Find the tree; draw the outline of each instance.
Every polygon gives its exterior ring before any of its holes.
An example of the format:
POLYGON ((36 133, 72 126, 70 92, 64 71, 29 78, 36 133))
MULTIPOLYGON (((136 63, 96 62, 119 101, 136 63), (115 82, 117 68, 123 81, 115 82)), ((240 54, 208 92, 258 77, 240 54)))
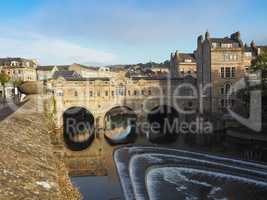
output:
POLYGON ((5 85, 5 84, 9 82, 11 78, 9 75, 4 72, 0 72, 0 82, 3 88, 3 94, 4 100, 6 100, 5 85))
POLYGON ((266 122, 267 118, 267 53, 264 53, 260 55, 252 61, 252 65, 251 69, 254 71, 261 71, 262 81, 260 86, 262 90, 262 112, 263 120, 262 118, 263 124, 263 131, 267 126, 266 122))
POLYGON ((17 95, 15 95, 16 88, 17 90, 19 87, 20 86, 24 83, 23 82, 21 79, 14 79, 16 80, 12 80, 13 85, 14 89, 13 87, 14 94, 13 92, 14 96, 14 100, 17 101, 19 101, 21 96, 20 92, 19 91, 17 95))
POLYGON ((261 85, 263 92, 264 96, 267 96, 267 53, 264 53, 256 57, 252 62, 251 70, 255 72, 256 71, 261 71, 262 79, 262 85, 261 85))
POLYGON ((254 71, 260 70, 265 71, 267 71, 267 53, 262 53, 264 54, 261 54, 258 56, 253 60, 252 61, 252 65, 251 69, 254 71))
POLYGON ((24 82, 20 79, 17 79, 13 81, 13 83, 14 87, 18 87, 24 82))

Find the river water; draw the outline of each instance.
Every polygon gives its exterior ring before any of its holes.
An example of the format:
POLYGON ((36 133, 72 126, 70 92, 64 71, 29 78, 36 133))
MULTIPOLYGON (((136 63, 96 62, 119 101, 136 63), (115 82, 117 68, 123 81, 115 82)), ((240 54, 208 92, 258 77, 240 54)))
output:
MULTIPOLYGON (((78 187, 84 197, 85 200, 107 200, 124 199, 119 179, 118 177, 113 159, 113 149, 119 146, 112 146, 108 144, 102 136, 97 140, 101 141, 103 149, 102 152, 104 155, 100 158, 105 160, 105 164, 107 169, 107 176, 94 176, 72 177, 71 179, 74 184, 78 187)), ((242 159, 246 149, 242 147, 238 146, 232 146, 228 144, 223 136, 223 133, 217 133, 212 136, 179 136, 176 141, 170 144, 162 144, 160 145, 152 144, 148 141, 144 135, 139 135, 136 140, 134 144, 139 145, 148 145, 177 149, 182 149, 195 151, 200 152, 205 152, 218 155, 222 155, 234 158, 242 159)))

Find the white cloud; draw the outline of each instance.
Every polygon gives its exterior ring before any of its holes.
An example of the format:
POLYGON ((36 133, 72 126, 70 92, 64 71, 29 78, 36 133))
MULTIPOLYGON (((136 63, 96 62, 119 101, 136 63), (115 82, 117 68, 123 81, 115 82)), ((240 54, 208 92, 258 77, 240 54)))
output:
POLYGON ((33 34, 35 33, 13 31, 9 30, 10 34, 6 30, 4 36, 2 33, 0 36, 0 45, 1 43, 0 53, 1 57, 20 57, 33 58, 37 59, 42 64, 70 64, 75 62, 79 63, 88 64, 97 64, 99 65, 113 63, 115 62, 117 58, 114 54, 85 47, 78 44, 67 41, 66 40, 48 37, 38 34, 33 34))

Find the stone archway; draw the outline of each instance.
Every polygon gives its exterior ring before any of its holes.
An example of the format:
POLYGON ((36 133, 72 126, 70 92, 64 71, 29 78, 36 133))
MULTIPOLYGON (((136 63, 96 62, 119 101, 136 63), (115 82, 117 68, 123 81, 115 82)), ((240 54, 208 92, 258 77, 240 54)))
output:
POLYGON ((154 107, 147 115, 147 121, 150 125, 149 132, 147 133, 148 139, 152 142, 159 143, 163 143, 174 142, 176 139, 178 135, 179 127, 179 115, 178 111, 171 106, 167 105, 159 105, 161 106, 154 107))
POLYGON ((71 107, 66 110, 63 114, 63 127, 64 141, 68 148, 75 151, 79 151, 85 149, 90 145, 94 138, 94 133, 95 131, 94 126, 95 120, 93 114, 85 108, 81 107, 71 107))
POLYGON ((136 122, 137 116, 133 110, 129 107, 125 106, 115 106, 107 111, 104 117, 104 129, 106 130, 113 129, 117 127, 125 127, 136 122))
POLYGON ((113 145, 130 143, 135 141, 137 135, 136 134, 136 124, 137 116, 133 111, 131 108, 124 106, 118 106, 112 108, 105 114, 104 119, 105 132, 104 135, 106 139, 109 143, 113 145))

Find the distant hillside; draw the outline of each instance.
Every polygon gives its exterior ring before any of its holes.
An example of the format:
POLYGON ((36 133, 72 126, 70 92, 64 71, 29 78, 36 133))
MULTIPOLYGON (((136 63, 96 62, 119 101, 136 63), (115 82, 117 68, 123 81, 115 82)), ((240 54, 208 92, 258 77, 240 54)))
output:
POLYGON ((122 65, 124 64, 112 65, 107 66, 105 67, 110 67, 112 71, 113 70, 115 71, 118 70, 123 70, 127 69, 126 70, 130 68, 139 66, 139 67, 143 69, 152 68, 168 68, 170 63, 169 60, 164 61, 166 62, 158 63, 154 62, 144 63, 132 64, 128 64, 122 65))

